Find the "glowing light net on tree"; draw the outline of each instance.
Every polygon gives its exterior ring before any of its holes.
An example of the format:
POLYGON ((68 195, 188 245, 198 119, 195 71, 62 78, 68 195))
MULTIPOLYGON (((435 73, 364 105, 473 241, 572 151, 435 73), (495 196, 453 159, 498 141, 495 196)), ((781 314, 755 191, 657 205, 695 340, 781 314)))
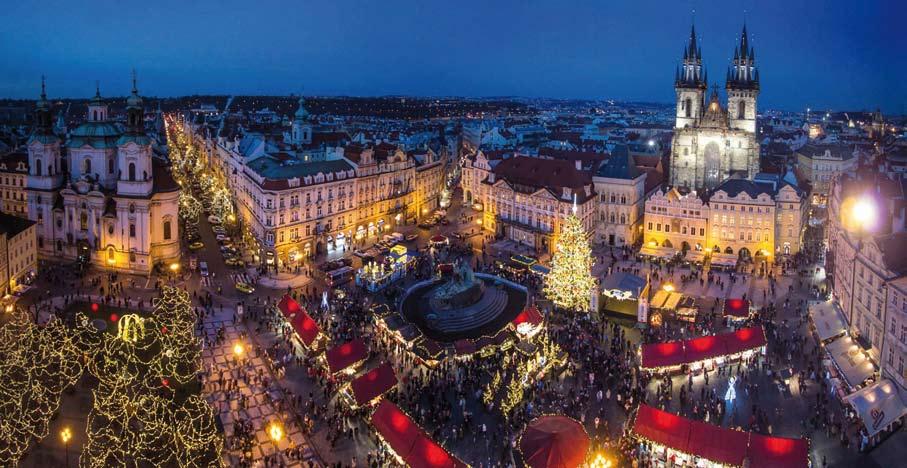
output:
POLYGON ((81 354, 61 321, 53 320, 44 326, 36 325, 22 314, 0 327, 0 466, 16 466, 33 439, 39 441, 48 435, 50 421, 60 405, 62 392, 76 383, 82 374, 81 354))
POLYGON ((87 370, 100 381, 94 393, 94 405, 89 415, 86 432, 88 437, 79 462, 82 467, 131 466, 219 466, 222 440, 217 436, 212 408, 198 394, 186 396, 186 392, 177 386, 193 383, 199 369, 199 346, 193 332, 194 318, 188 293, 175 288, 165 287, 160 298, 154 300, 154 313, 142 319, 140 327, 134 319, 120 325, 128 328, 115 334, 97 332, 84 315, 78 314, 76 334, 79 348, 90 351, 87 361, 87 370))
POLYGON ((181 191, 179 198, 179 215, 185 220, 193 222, 197 222, 199 216, 202 210, 202 204, 187 191, 181 191))
POLYGON ((590 307, 591 293, 595 285, 591 272, 593 261, 590 248, 585 231, 580 220, 575 214, 571 214, 563 222, 560 236, 557 241, 557 249, 553 257, 551 269, 545 280, 544 293, 556 306, 566 309, 580 311, 588 311, 590 307))

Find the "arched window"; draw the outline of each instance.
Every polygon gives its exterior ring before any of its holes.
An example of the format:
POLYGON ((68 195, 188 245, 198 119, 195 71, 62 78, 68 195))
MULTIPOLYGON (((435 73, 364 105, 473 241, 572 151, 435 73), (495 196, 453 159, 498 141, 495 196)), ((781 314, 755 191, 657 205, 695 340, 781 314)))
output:
POLYGON ((740 101, 738 104, 738 114, 737 118, 740 119, 745 119, 745 111, 746 105, 744 101, 740 101))
POLYGON ((35 175, 38 176, 42 176, 42 161, 39 159, 36 160, 35 175))
POLYGON ((171 221, 167 220, 163 222, 163 235, 165 240, 170 240, 171 238, 171 221))
POLYGON ((98 120, 98 113, 96 109, 94 112, 93 110, 93 120, 96 121, 98 120))
POLYGON ((685 117, 689 117, 688 118, 692 116, 692 99, 688 98, 685 101, 684 105, 685 113, 685 117))
POLYGON ((88 217, 87 213, 83 211, 80 216, 80 228, 83 232, 87 230, 88 221, 88 217))
POLYGON ((113 174, 114 172, 114 165, 115 165, 113 157, 108 160, 108 174, 113 174))
POLYGON ((108 254, 108 260, 115 260, 115 252, 113 248, 114 247, 109 247, 107 252, 108 254))
POLYGON ((135 163, 130 162, 128 166, 128 180, 131 181, 135 181, 136 173, 135 163))
POLYGON ((83 162, 83 175, 89 175, 91 172, 91 161, 89 158, 85 158, 83 162))

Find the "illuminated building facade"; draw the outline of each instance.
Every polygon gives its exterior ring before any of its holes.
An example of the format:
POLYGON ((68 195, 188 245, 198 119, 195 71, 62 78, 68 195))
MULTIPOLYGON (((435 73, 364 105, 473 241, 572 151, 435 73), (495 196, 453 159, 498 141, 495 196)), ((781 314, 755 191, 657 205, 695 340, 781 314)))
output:
POLYGON ((759 145, 756 138, 757 97, 760 91, 759 76, 755 63, 755 53, 749 42, 745 25, 726 78, 727 108, 720 102, 716 86, 707 102, 706 97, 708 78, 702 62, 701 50, 697 43, 695 28, 691 32, 688 45, 684 50, 682 65, 675 73, 676 115, 670 163, 670 185, 691 189, 712 188, 731 176, 753 177, 759 169, 759 145))
POLYGON ((49 104, 43 91, 35 112, 35 129, 27 144, 29 173, 27 178, 28 218, 37 222, 37 248, 42 257, 76 259, 106 269, 138 274, 149 274, 155 264, 167 263, 180 257, 179 230, 177 219, 179 190, 165 162, 153 156, 151 138, 145 133, 143 104, 133 80, 132 92, 126 103, 127 120, 125 124, 109 119, 109 108, 98 92, 89 102, 86 121, 73 130, 65 142, 53 133, 49 104))
POLYGON ((22 217, 28 217, 28 210, 26 186, 28 174, 28 154, 23 152, 12 152, 0 158, 0 212, 22 217))

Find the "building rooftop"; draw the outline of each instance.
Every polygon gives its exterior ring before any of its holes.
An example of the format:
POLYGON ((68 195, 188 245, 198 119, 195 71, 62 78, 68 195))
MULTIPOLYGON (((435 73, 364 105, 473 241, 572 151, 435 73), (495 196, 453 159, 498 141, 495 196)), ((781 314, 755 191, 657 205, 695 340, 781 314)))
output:
POLYGON ((9 238, 16 236, 31 226, 37 224, 33 221, 4 213, 0 213, 0 233, 4 234, 9 238))

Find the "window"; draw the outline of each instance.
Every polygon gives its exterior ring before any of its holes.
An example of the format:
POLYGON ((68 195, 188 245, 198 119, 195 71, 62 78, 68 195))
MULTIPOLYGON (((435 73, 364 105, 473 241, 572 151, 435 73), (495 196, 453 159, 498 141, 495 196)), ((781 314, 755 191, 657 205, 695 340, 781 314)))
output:
POLYGON ((41 159, 36 159, 35 170, 35 175, 38 176, 42 176, 42 163, 41 159))
POLYGON ((170 240, 171 238, 171 221, 168 220, 163 222, 163 235, 165 240, 170 240))
POLYGON ((88 218, 87 213, 83 211, 80 215, 80 228, 83 232, 87 230, 88 218))
POLYGON ((85 158, 83 162, 83 175, 89 175, 91 172, 91 161, 89 158, 85 158))
POLYGON ((128 180, 131 181, 135 181, 136 179, 136 168, 134 163, 130 162, 128 166, 128 180))
POLYGON ((653 228, 653 224, 654 223, 650 222, 648 224, 648 229, 650 232, 653 228))
POLYGON ((134 251, 130 251, 129 261, 132 263, 135 263, 136 261, 136 255, 134 251))
POLYGON ((111 158, 109 159, 108 160, 108 174, 113 174, 114 172, 114 164, 115 166, 114 160, 115 159, 111 158))
POLYGON ((686 117, 688 118, 692 116, 692 100, 691 98, 687 98, 684 102, 684 106, 685 116, 686 117))
POLYGON ((745 119, 745 110, 746 108, 745 101, 740 101, 738 105, 738 114, 737 118, 740 119, 745 119))
POLYGON ((136 231, 135 224, 132 224, 132 222, 129 226, 129 236, 133 238, 137 237, 136 236, 136 231))

